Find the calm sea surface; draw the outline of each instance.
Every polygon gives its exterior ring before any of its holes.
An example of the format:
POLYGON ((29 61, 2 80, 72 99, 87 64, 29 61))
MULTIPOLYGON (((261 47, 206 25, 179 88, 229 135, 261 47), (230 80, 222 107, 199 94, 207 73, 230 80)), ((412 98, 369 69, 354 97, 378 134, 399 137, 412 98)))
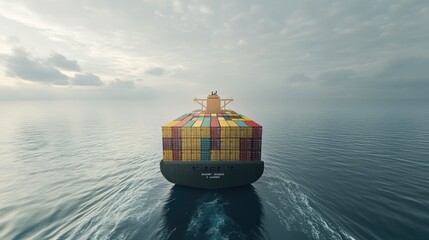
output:
MULTIPOLYGON (((260 180, 251 186, 220 191, 207 191, 175 186, 165 180, 158 169, 161 158, 161 125, 185 112, 180 109, 173 109, 136 102, 39 102, 0 102, 0 239, 423 239, 429 239, 429 105, 421 103, 342 103, 293 105, 275 109, 257 109, 235 106, 235 110, 252 118, 264 126, 262 158, 267 166, 260 180)), ((188 111, 196 107, 190 104, 188 111)))

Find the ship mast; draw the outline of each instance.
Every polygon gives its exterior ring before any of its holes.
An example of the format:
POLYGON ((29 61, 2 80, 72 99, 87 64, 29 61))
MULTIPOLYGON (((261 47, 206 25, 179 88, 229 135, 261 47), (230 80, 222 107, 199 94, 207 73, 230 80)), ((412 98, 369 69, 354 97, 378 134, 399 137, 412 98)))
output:
POLYGON ((194 101, 197 103, 201 106, 201 110, 205 111, 210 114, 213 113, 221 113, 221 111, 226 109, 225 107, 234 100, 232 98, 226 99, 222 99, 217 95, 217 91, 213 92, 213 90, 210 95, 208 95, 206 99, 196 98, 195 96, 194 101))

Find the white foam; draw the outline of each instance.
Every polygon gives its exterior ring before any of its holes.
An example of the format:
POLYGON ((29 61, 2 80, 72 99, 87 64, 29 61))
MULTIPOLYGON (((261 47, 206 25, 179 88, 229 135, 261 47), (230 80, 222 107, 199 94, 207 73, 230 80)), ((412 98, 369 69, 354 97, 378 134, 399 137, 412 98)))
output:
POLYGON ((220 196, 216 194, 214 197, 209 195, 200 199, 198 203, 197 209, 192 217, 187 229, 187 233, 191 238, 196 239, 207 238, 215 240, 220 239, 230 239, 231 234, 233 233, 239 236, 243 236, 238 226, 225 214, 224 207, 229 203, 223 202, 220 196), (226 227, 234 229, 234 232, 224 230, 226 227), (209 199, 213 198, 213 200, 209 199))
POLYGON ((334 226, 331 224, 318 212, 309 204, 309 197, 304 194, 299 185, 294 182, 289 180, 284 180, 288 177, 279 171, 275 171, 276 179, 267 183, 275 194, 276 198, 267 203, 273 208, 280 219, 280 223, 290 231, 294 230, 303 232, 314 239, 338 239, 340 240, 344 238, 353 240, 356 239, 339 226, 334 226))

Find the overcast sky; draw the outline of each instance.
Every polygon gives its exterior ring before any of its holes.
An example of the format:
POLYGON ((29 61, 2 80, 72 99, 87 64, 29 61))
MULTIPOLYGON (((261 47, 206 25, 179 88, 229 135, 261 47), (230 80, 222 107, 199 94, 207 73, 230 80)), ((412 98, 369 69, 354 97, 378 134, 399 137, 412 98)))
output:
POLYGON ((67 98, 71 97, 96 98, 132 98, 149 99, 170 95, 191 98, 195 96, 205 96, 212 90, 218 90, 222 96, 247 98, 257 95, 268 99, 297 98, 429 98, 429 4, 428 0, 328 1, 173 1, 55 0, 0 0, 0 99, 15 98, 67 98))

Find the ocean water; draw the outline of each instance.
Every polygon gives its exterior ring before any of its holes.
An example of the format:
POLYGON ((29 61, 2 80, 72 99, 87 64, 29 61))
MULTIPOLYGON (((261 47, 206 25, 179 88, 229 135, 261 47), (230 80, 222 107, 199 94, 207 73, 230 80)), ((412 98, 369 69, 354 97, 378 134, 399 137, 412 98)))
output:
POLYGON ((265 172, 259 181, 250 186, 216 191, 208 191, 175 186, 164 179, 158 169, 161 156, 161 125, 180 115, 184 111, 140 102, 54 102, 44 101, 22 102, 0 102, 0 239, 423 239, 429 238, 429 108, 427 104, 411 102, 366 102, 291 104, 276 109, 235 107, 235 110, 252 118, 264 126, 262 159, 265 163, 265 172))

